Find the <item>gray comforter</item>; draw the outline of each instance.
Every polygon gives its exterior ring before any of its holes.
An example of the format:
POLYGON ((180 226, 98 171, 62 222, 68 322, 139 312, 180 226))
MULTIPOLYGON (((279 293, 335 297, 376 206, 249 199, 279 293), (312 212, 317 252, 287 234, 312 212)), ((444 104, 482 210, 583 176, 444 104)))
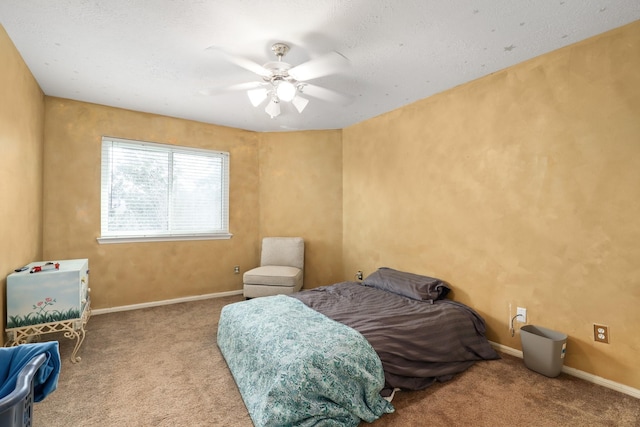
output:
POLYGON ((345 282, 300 292, 291 295, 317 311, 360 332, 370 343, 382 361, 385 377, 386 387, 414 390, 425 388, 434 382, 450 380, 455 374, 465 370, 478 360, 490 360, 499 358, 485 337, 485 322, 474 310, 463 304, 445 299, 433 301, 420 301, 353 282, 345 282))

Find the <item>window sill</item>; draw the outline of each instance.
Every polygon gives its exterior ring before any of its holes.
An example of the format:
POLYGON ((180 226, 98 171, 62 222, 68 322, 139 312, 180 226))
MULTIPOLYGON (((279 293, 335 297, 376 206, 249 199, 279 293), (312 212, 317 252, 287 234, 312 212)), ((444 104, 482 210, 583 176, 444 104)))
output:
POLYGON ((230 233, 222 233, 220 234, 192 235, 180 235, 158 236, 127 236, 105 237, 100 237, 96 238, 97 242, 101 244, 130 243, 147 242, 170 241, 181 241, 204 240, 223 240, 230 239, 233 235, 230 233))

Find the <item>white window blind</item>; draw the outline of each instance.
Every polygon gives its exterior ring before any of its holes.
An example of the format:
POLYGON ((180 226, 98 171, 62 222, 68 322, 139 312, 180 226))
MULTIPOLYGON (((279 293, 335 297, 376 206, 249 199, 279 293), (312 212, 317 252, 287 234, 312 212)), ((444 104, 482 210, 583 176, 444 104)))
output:
POLYGON ((229 238, 228 219, 228 181, 229 153, 153 143, 102 137, 101 188, 101 242, 108 239, 143 240, 171 240, 183 238, 229 238))

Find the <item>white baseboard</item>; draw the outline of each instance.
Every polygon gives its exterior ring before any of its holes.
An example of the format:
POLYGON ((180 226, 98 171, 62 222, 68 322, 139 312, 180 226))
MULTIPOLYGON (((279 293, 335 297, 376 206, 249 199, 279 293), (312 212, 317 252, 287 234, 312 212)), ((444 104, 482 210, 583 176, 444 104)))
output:
POLYGON ((117 312, 141 309, 172 304, 195 301, 237 295, 242 295, 244 290, 239 290, 235 291, 231 291, 192 296, 166 300, 122 306, 100 309, 91 309, 91 315, 98 315, 117 312))
MULTIPOLYGON (((563 365, 562 372, 567 374, 584 380, 631 396, 640 399, 640 390, 594 375, 590 373, 566 366, 563 365)), ((523 358, 523 352, 519 350, 497 343, 490 341, 491 345, 497 350, 516 357, 523 358)))

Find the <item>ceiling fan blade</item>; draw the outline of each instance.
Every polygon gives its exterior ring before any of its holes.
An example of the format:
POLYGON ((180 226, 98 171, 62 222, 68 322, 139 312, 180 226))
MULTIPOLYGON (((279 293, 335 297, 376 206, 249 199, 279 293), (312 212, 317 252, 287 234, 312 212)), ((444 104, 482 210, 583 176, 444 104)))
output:
POLYGON ((296 66, 290 69, 288 72, 290 76, 299 81, 304 81, 313 79, 342 71, 349 66, 350 62, 346 57, 337 52, 334 51, 296 66))
POLYGON ((258 75, 265 77, 271 77, 271 72, 262 66, 255 62, 246 58, 241 57, 233 55, 219 48, 213 46, 206 49, 217 52, 223 56, 226 60, 234 64, 253 72, 258 75))
POLYGON ((352 97, 341 93, 312 84, 305 83, 301 84, 300 91, 301 93, 326 101, 330 102, 344 105, 348 104, 352 101, 352 97))
POLYGON ((225 87, 220 87, 201 89, 199 92, 204 95, 212 96, 228 92, 239 91, 254 89, 265 86, 267 84, 264 82, 254 81, 256 82, 247 82, 233 85, 225 87))

